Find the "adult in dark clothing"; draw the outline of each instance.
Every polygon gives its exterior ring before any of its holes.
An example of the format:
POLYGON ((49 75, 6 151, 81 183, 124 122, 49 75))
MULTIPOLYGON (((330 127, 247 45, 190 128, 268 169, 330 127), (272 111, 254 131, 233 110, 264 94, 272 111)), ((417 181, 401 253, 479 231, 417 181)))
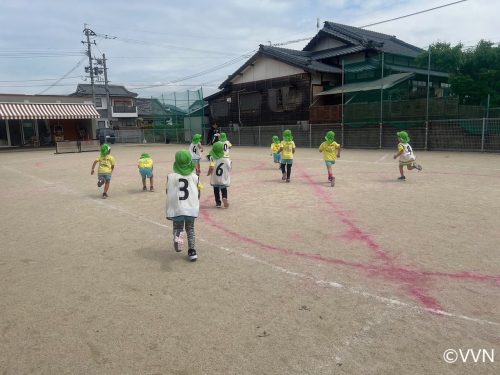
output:
POLYGON ((218 125, 215 123, 213 123, 208 133, 207 138, 206 144, 209 145, 213 145, 213 143, 217 142, 219 138, 220 130, 219 128, 218 130, 218 125))

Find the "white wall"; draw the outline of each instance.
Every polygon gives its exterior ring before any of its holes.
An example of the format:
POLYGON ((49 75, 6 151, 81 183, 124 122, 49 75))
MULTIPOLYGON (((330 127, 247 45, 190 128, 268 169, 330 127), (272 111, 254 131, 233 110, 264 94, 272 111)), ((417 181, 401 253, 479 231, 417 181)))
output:
POLYGON ((314 51, 319 51, 332 48, 336 48, 341 47, 346 45, 346 44, 340 41, 333 39, 325 37, 325 38, 319 41, 314 47, 311 51, 316 52, 314 51))
POLYGON ((255 60, 253 67, 252 64, 244 70, 241 75, 236 77, 230 81, 234 84, 238 84, 286 76, 304 73, 304 69, 297 68, 287 64, 268 57, 260 57, 255 60))

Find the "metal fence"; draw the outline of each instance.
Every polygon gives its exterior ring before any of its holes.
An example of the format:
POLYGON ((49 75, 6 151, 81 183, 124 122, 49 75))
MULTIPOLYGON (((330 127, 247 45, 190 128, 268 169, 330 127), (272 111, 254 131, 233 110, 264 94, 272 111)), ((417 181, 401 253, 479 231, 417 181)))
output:
MULTIPOLYGON (((336 140, 345 148, 393 148, 397 141, 396 132, 403 130, 409 132, 413 149, 437 150, 500 152, 500 118, 492 119, 484 119, 448 120, 435 120, 428 123, 424 121, 386 122, 381 125, 376 123, 352 123, 283 125, 221 128, 226 133, 228 138, 235 146, 271 146, 273 134, 281 137, 284 129, 291 129, 296 146, 303 147, 316 148, 324 141, 325 133, 332 129, 336 134, 336 140)), ((116 142, 123 143, 176 143, 185 144, 192 136, 191 131, 183 128, 174 129, 136 129, 116 131, 116 142)), ((207 128, 202 136, 206 139, 207 128)))

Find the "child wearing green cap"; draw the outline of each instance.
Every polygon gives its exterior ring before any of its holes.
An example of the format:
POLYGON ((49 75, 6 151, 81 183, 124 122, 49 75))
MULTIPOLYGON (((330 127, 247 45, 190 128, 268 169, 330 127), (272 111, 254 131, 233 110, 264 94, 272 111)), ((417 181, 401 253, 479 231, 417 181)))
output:
POLYGON ((201 152, 203 152, 203 148, 201 144, 201 140, 202 138, 201 134, 194 134, 192 138, 192 141, 189 147, 189 150, 191 154, 193 162, 196 167, 196 174, 199 176, 201 172, 200 164, 201 156, 201 152))
POLYGON ((199 213, 199 206, 200 190, 199 177, 194 173, 195 167, 189 150, 180 150, 175 155, 175 161, 173 165, 174 172, 167 175, 167 184, 166 193, 167 197, 166 210, 166 219, 173 221, 174 248, 176 252, 181 252, 184 243, 183 236, 184 228, 187 234, 188 246, 188 257, 190 261, 197 261, 197 253, 195 249, 195 241, 194 222, 199 213))
POLYGON ((221 132, 220 134, 219 141, 223 143, 224 155, 225 158, 229 158, 229 149, 233 148, 231 143, 227 138, 227 134, 223 132, 221 132))
POLYGON ((281 161, 281 155, 280 153, 281 143, 278 136, 273 136, 272 138, 273 142, 271 145, 271 154, 273 157, 274 163, 278 163, 278 165, 281 161))
POLYGON ((104 184, 104 191, 101 198, 105 199, 108 197, 107 193, 109 189, 111 177, 113 171, 115 166, 115 161, 114 157, 110 155, 111 149, 112 148, 106 143, 101 146, 100 153, 99 157, 95 159, 92 165, 91 172, 93 176, 95 167, 99 162, 98 175, 98 179, 97 186, 100 187, 104 184))
POLYGON ((281 166, 282 176, 282 180, 286 180, 287 184, 290 182, 291 170, 293 162, 293 158, 295 151, 296 147, 292 135, 291 130, 288 129, 283 132, 283 140, 280 145, 280 152, 282 153, 281 166))
POLYGON ((325 137, 325 141, 321 144, 318 151, 323 153, 323 157, 325 162, 328 174, 328 180, 333 188, 335 184, 335 177, 333 176, 332 167, 335 163, 337 158, 340 158, 340 145, 335 140, 335 133, 332 131, 328 131, 325 137))
POLYGON ((143 187, 143 191, 147 191, 146 180, 148 177, 150 181, 150 191, 152 192, 154 191, 153 180, 153 161, 148 153, 142 153, 138 161, 138 167, 142 180, 143 187))
POLYGON ((216 205, 216 208, 221 208, 223 203, 224 207, 228 208, 229 206, 227 189, 230 185, 231 161, 229 158, 224 157, 224 148, 222 142, 215 142, 209 154, 211 158, 210 164, 207 176, 211 175, 211 185, 213 186, 216 205), (221 194, 222 196, 222 203, 221 200, 221 194))
POLYGON ((409 143, 410 139, 408 133, 404 131, 396 133, 399 141, 398 148, 398 153, 393 156, 394 160, 399 157, 399 166, 400 176, 397 180, 406 180, 403 169, 406 165, 408 170, 416 169, 421 172, 422 166, 416 163, 416 158, 413 152, 412 148, 409 143))

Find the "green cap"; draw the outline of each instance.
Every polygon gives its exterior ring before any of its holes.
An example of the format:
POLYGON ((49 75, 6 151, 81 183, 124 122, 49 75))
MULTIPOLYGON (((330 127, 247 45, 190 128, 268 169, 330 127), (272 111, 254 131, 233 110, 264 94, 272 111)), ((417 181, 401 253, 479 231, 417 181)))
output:
POLYGON ((195 168, 194 162, 193 164, 192 159, 191 153, 187 150, 182 150, 175 153, 175 161, 173 165, 173 170, 177 173, 186 176, 191 174, 195 168))
POLYGON ((209 153, 210 156, 216 160, 221 158, 224 157, 224 146, 222 142, 218 141, 219 142, 214 143, 212 147, 212 149, 209 153))
POLYGON ((403 131, 399 132, 397 132, 397 136, 405 143, 409 143, 410 142, 410 138, 407 132, 403 131))
POLYGON ((147 153, 142 153, 140 157, 140 159, 150 158, 150 155, 147 153))
POLYGON ((335 136, 335 132, 331 131, 329 131, 326 133, 325 140, 330 144, 332 144, 334 142, 335 136))
POLYGON ((288 129, 283 132, 283 137, 285 141, 289 142, 293 140, 292 134, 291 130, 288 129))
POLYGON ((281 143, 280 142, 280 141, 278 136, 273 136, 272 138, 274 143, 277 144, 281 143))
POLYGON ((227 134, 223 132, 221 133, 220 134, 219 140, 222 142, 228 141, 227 140, 227 134))
POLYGON ((194 134, 192 138, 192 142, 193 144, 197 144, 201 141, 202 137, 201 134, 194 134))
POLYGON ((100 153, 101 156, 105 156, 109 154, 111 150, 111 147, 107 144, 106 143, 101 146, 100 153))

